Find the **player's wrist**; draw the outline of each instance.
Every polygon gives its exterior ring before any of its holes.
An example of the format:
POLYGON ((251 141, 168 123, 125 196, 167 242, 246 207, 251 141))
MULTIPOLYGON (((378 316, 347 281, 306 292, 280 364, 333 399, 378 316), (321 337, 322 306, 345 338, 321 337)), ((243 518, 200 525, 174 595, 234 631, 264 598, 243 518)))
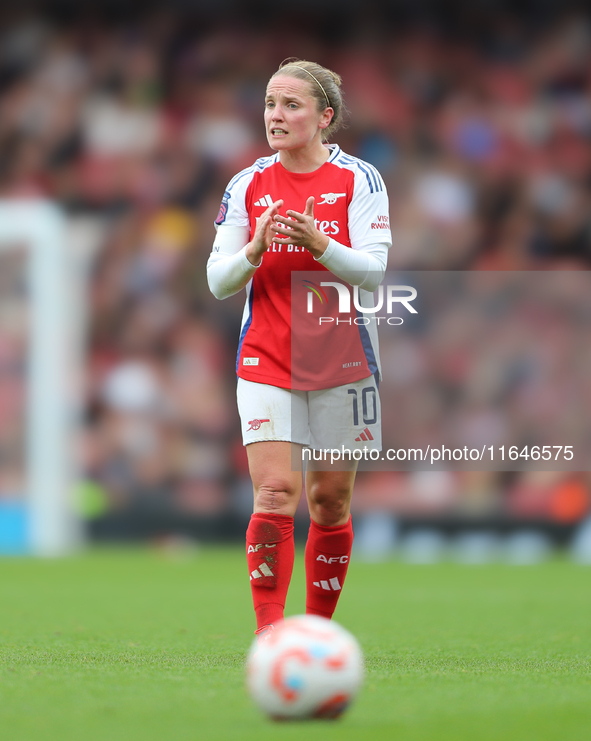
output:
POLYGON ((249 263, 254 267, 258 267, 261 265, 263 256, 264 250, 262 251, 255 246, 253 242, 251 242, 246 245, 245 250, 245 255, 249 263))
POLYGON ((329 237, 321 232, 318 232, 318 234, 312 245, 308 248, 310 252, 315 259, 319 259, 324 253, 328 247, 330 241, 329 237))

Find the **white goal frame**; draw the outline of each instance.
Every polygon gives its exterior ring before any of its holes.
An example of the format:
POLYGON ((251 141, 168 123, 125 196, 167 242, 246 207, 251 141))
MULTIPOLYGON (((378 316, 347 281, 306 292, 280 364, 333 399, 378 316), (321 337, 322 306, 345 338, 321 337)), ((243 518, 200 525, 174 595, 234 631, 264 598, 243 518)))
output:
POLYGON ((74 550, 82 541, 81 519, 77 513, 74 498, 75 472, 74 433, 79 415, 77 395, 81 374, 81 353, 75 348, 80 341, 79 323, 80 317, 76 305, 71 305, 73 279, 65 217, 59 207, 47 201, 5 201, 0 201, 0 252, 22 245, 27 254, 26 271, 28 291, 31 298, 28 331, 26 418, 27 437, 25 450, 26 478, 24 497, 27 527, 26 552, 40 556, 62 556, 74 550))

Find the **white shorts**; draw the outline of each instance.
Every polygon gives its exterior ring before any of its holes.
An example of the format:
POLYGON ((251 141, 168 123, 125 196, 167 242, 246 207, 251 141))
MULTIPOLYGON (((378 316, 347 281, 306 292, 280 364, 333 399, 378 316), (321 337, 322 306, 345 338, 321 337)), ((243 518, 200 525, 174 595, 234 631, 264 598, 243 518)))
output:
POLYGON ((381 405, 375 378, 371 376, 361 380, 341 386, 315 391, 297 391, 238 379, 237 396, 244 445, 264 441, 285 441, 298 443, 316 450, 339 449, 343 446, 349 450, 362 449, 381 450, 381 405))

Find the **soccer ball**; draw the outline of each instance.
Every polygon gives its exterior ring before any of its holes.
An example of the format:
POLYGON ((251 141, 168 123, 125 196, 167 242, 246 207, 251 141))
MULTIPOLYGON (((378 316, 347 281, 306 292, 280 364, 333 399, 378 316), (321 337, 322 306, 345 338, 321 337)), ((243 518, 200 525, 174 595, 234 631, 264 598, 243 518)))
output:
POLYGON ((359 691, 363 678, 363 657, 359 644, 351 634, 335 622, 318 616, 302 615, 289 618, 277 624, 274 630, 253 642, 247 660, 247 685, 250 695, 261 710, 275 720, 323 718, 332 719, 340 717, 359 691))

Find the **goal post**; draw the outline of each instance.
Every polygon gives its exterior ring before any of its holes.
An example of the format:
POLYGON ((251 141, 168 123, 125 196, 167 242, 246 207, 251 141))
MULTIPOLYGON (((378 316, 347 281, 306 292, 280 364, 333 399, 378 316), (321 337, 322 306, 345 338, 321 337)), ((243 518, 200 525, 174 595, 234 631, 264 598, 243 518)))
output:
POLYGON ((80 311, 70 300, 78 293, 72 289, 73 273, 64 214, 58 206, 47 201, 18 201, 0 201, 0 267, 7 254, 19 249, 23 254, 23 272, 27 309, 24 375, 25 400, 24 404, 23 489, 17 508, 21 508, 23 526, 20 552, 43 556, 59 556, 70 552, 81 543, 82 528, 73 497, 75 474, 74 432, 79 416, 79 393, 81 373, 80 330, 80 311))

